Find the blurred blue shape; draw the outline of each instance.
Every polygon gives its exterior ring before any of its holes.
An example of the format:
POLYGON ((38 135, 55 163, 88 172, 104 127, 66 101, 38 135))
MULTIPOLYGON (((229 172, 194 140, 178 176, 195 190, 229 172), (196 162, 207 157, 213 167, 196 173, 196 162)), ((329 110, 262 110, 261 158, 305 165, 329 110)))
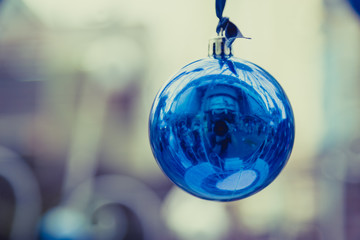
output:
POLYGON ((89 240, 93 239, 92 232, 89 220, 80 212, 76 210, 66 207, 55 207, 45 214, 40 224, 39 233, 41 240, 89 240))
POLYGON ((284 167, 291 153, 294 140, 294 118, 290 104, 282 88, 272 76, 264 70, 254 64, 234 57, 217 59, 213 58, 202 59, 192 63, 180 70, 159 93, 155 99, 150 115, 149 128, 151 146, 155 157, 165 174, 176 184, 187 192, 204 199, 223 201, 229 201, 244 198, 257 192, 264 188, 273 181, 284 167))
POLYGON ((359 16, 360 16, 360 0, 348 0, 352 7, 359 16))

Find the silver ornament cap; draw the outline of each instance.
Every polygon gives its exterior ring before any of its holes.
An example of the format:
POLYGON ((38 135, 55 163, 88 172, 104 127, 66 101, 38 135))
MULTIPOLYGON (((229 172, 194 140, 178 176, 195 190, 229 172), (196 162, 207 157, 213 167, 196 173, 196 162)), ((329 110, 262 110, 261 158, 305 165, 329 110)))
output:
POLYGON ((214 38, 212 38, 209 40, 208 51, 208 55, 209 57, 220 58, 226 58, 232 56, 232 54, 231 47, 227 47, 226 42, 226 38, 223 36, 218 36, 214 38))

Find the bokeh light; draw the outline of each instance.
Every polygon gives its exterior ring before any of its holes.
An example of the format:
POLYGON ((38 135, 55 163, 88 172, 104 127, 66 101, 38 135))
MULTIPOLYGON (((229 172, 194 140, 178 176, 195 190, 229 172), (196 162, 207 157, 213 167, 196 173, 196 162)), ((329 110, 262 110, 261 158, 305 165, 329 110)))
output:
POLYGON ((168 194, 164 203, 163 214, 167 224, 171 230, 175 232, 182 240, 199 239, 208 239, 210 240, 221 239, 225 237, 229 228, 229 216, 225 205, 207 201, 195 198, 182 191, 177 188, 173 188, 168 194), (182 219, 188 219, 185 221, 182 219))
MULTIPOLYGON (((187 64, 206 57, 208 40, 216 35, 215 31, 218 19, 215 14, 214 1, 205 0, 191 1, 144 0, 130 1, 100 0, 93 1, 5 0, 0 3, 0 239, 40 239, 39 223, 56 216, 55 231, 77 229, 81 225, 95 239, 137 239, 176 240, 185 239, 308 240, 358 240, 360 233, 359 222, 360 180, 359 176, 360 100, 359 88, 360 76, 360 21, 356 8, 358 0, 255 0, 247 1, 228 0, 224 12, 250 40, 237 39, 233 45, 234 56, 257 64, 271 73, 285 91, 292 105, 296 127, 296 136, 292 154, 285 168, 269 186, 255 195, 239 201, 223 203, 200 200, 180 190, 164 175, 153 157, 148 137, 148 119, 151 106, 157 92, 176 71, 187 64)), ((250 183, 254 175, 251 171, 246 173, 250 183)))

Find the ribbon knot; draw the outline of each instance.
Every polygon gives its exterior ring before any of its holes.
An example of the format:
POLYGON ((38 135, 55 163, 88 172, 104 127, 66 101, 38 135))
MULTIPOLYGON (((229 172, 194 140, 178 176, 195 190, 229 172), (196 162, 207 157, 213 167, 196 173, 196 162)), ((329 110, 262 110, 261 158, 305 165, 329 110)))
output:
POLYGON ((232 43, 234 42, 236 38, 242 38, 251 39, 243 36, 243 35, 234 23, 231 22, 228 17, 223 17, 223 12, 226 2, 226 0, 216 0, 216 14, 219 19, 219 22, 216 28, 216 31, 218 35, 225 33, 224 34, 225 38, 227 47, 231 47, 232 43))

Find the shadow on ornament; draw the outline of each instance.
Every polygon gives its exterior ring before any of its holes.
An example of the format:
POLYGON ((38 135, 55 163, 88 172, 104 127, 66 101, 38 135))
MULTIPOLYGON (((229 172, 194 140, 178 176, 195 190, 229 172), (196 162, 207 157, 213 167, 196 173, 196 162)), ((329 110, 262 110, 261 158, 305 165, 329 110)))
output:
POLYGON ((198 197, 211 200, 228 201, 244 198, 258 192, 272 182, 284 167, 290 155, 294 140, 294 118, 290 104, 282 88, 272 76, 263 69, 252 63, 230 56, 212 57, 196 61, 184 67, 162 88, 155 99, 150 115, 149 126, 149 132, 151 145, 154 155, 163 171, 173 182, 186 191, 198 197))
POLYGON ((35 239, 36 233, 36 223, 41 211, 41 200, 39 187, 36 179, 31 169, 14 153, 4 148, 0 147, 0 176, 4 178, 10 185, 13 191, 15 198, 15 209, 10 237, 12 240, 35 239))

